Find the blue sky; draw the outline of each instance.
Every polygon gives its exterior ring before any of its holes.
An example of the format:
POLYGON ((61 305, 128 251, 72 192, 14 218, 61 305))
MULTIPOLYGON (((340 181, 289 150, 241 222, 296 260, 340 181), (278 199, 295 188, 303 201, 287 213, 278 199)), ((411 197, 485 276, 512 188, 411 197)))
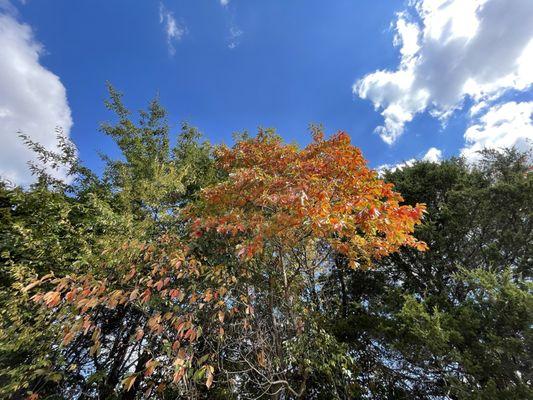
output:
MULTIPOLYGON (((50 89, 43 89, 40 95, 45 103, 61 84, 67 98, 57 103, 70 111, 72 126, 63 114, 63 120, 84 161, 92 168, 101 169, 97 151, 115 153, 111 140, 98 131, 99 123, 112 118, 103 106, 106 80, 125 94, 125 102, 132 110, 138 110, 157 94, 169 112, 170 122, 178 128, 181 121, 186 121, 200 129, 210 141, 231 143, 232 132, 246 130, 254 133, 259 126, 276 128, 286 141, 309 142, 309 123, 322 123, 328 133, 346 130, 374 168, 423 157, 431 147, 443 157, 458 156, 465 147, 465 130, 478 126, 474 139, 490 146, 491 122, 481 119, 492 111, 504 113, 499 107, 510 104, 505 115, 511 128, 527 131, 500 143, 522 144, 531 138, 531 74, 525 73, 514 65, 503 70, 473 71, 471 65, 488 60, 466 60, 464 69, 451 76, 444 71, 442 77, 464 83, 473 77, 479 86, 474 89, 457 88, 449 96, 439 80, 438 63, 430 58, 436 53, 444 60, 451 49, 431 42, 430 31, 442 20, 449 23, 448 33, 461 30, 450 23, 469 10, 425 10, 423 0, 415 7, 396 0, 351 1, 273 0, 233 0, 228 2, 216 0, 116 1, 29 0, 22 2, 0 0, 5 5, 2 13, 14 21, 12 31, 24 27, 32 33, 12 50, 38 43, 42 46, 28 63, 57 78, 50 89), (510 74, 517 78, 511 83, 502 82, 510 74), (477 105, 482 110, 473 117, 472 107, 477 105)), ((501 21, 505 43, 516 43, 516 52, 505 56, 522 60, 531 58, 526 51, 533 37, 533 30, 512 31, 512 23, 501 21)), ((471 1, 478 5, 471 14, 481 22, 478 36, 485 35, 482 18, 491 18, 490 7, 499 0, 471 1)), ((508 20, 517 20, 531 2, 508 0, 512 5, 508 20)), ((6 99, 2 105, 2 81, 0 77, 0 111, 14 109, 6 99)), ((494 53, 493 62, 497 64, 500 48, 483 50, 494 53)), ((462 35, 471 43, 476 32, 462 35)), ((33 83, 24 82, 31 93, 33 83)), ((475 54, 477 48, 473 47, 468 54, 475 54)))

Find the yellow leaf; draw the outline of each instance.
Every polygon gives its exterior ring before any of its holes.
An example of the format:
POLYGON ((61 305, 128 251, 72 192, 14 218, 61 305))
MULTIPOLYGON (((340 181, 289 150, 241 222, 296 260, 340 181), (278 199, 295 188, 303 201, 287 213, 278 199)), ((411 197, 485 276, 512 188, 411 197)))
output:
POLYGON ((30 290, 34 287, 40 284, 42 282, 40 281, 35 281, 31 283, 22 289, 24 290, 22 291, 26 292, 30 290))
POLYGON ((137 376, 134 374, 125 378, 122 383, 123 383, 124 386, 126 391, 129 391, 133 385, 135 381, 137 376))

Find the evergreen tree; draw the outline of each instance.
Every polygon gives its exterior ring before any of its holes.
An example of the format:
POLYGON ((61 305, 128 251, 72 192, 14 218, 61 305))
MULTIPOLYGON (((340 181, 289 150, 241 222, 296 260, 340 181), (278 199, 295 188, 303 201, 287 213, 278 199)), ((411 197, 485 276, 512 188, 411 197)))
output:
POLYGON ((423 162, 387 174, 386 178, 401 192, 408 204, 419 202, 427 204, 428 213, 424 223, 417 228, 415 236, 429 245, 429 251, 421 253, 407 249, 380 260, 372 271, 350 271, 345 278, 346 292, 332 275, 326 283, 325 289, 330 293, 346 293, 347 300, 334 296, 329 305, 331 315, 343 315, 343 301, 349 304, 346 318, 331 320, 332 328, 338 338, 351 346, 360 369, 357 384, 361 398, 376 398, 525 399, 531 397, 532 305, 531 279, 533 254, 532 250, 533 176, 529 173, 526 155, 510 150, 503 153, 485 150, 481 162, 472 168, 457 158, 439 164, 423 162))

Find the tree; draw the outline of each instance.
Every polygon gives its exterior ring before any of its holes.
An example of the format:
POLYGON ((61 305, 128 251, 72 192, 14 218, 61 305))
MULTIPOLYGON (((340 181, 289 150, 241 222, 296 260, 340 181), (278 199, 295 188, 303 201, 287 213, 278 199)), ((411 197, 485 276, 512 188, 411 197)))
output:
MULTIPOLYGON (((320 131, 315 131, 313 143, 303 149, 284 144, 272 131, 260 131, 256 137, 239 140, 232 148, 222 147, 217 150, 217 162, 228 175, 227 179, 204 190, 199 200, 186 210, 192 220, 192 236, 198 240, 197 252, 202 259, 210 260, 212 266, 222 265, 235 283, 224 293, 224 303, 241 313, 232 313, 218 351, 219 372, 216 379, 227 383, 232 391, 243 397, 260 394, 278 398, 299 398, 308 396, 307 385, 309 380, 321 376, 329 390, 336 390, 336 382, 349 376, 351 360, 345 348, 323 329, 320 316, 322 299, 319 295, 317 280, 326 275, 349 269, 371 268, 373 260, 397 251, 404 245, 425 251, 426 246, 411 235, 415 225, 419 223, 425 208, 420 204, 413 206, 400 205, 401 196, 369 169, 359 150, 351 145, 348 135, 341 132, 326 140, 320 131), (316 347, 311 353, 307 347, 312 342, 316 347)), ((345 385, 338 390, 348 391, 345 385)))
POLYGON ((327 313, 336 317, 331 320, 331 328, 337 338, 349 346, 361 368, 358 379, 361 395, 367 398, 525 399, 531 397, 531 262, 533 185, 526 155, 510 150, 503 153, 486 150, 480 163, 472 167, 457 158, 439 164, 422 162, 387 174, 386 179, 394 184, 409 204, 427 203, 427 217, 414 234, 428 244, 430 250, 423 253, 407 250, 379 260, 373 272, 353 271, 348 275, 349 313, 341 320, 341 300, 335 294, 339 288, 332 276, 323 287, 331 294, 327 313))
POLYGON ((378 177, 343 131, 327 138, 315 127, 312 142, 304 148, 287 144, 272 130, 262 130, 254 137, 242 134, 231 147, 203 144, 197 130, 185 124, 174 141, 163 107, 155 100, 135 119, 112 87, 107 107, 117 116, 114 122, 103 124, 101 130, 115 141, 121 154, 116 160, 103 155, 106 167, 101 178, 82 165, 71 142, 59 135, 60 152, 54 153, 25 137, 25 143, 39 155, 41 163, 32 166, 38 182, 27 189, 0 183, 0 396, 15 399, 140 399, 144 398, 277 399, 523 399, 531 397, 532 289, 531 285, 533 184, 527 157, 512 150, 503 153, 487 151, 474 167, 457 158, 439 164, 423 162, 378 177), (61 168, 69 177, 70 184, 50 177, 50 168, 61 168))
MULTIPOLYGON (((23 392, 27 386, 38 385, 44 393, 53 390, 61 376, 52 366, 61 362, 53 348, 54 340, 58 334, 56 325, 52 324, 45 313, 31 302, 24 288, 36 278, 52 274, 66 275, 72 267, 100 250, 97 240, 100 231, 108 230, 110 234, 114 227, 113 220, 108 219, 109 215, 102 213, 100 202, 93 196, 88 196, 83 199, 70 196, 70 187, 53 179, 41 168, 34 166, 33 170, 38 176, 37 182, 27 190, 0 183, 0 249, 1 281, 0 300, 1 308, 0 331, 0 396, 23 392)), ((28 144, 37 151, 42 160, 60 166, 65 163, 73 171, 79 167, 75 161, 71 145, 63 136, 59 136, 61 152, 56 154, 47 151, 41 146, 26 139, 28 144)))
MULTIPOLYGON (((121 392, 121 398, 133 398, 142 391, 146 397, 173 393, 197 398, 216 381, 220 395, 238 391, 240 395, 266 393, 274 396, 304 397, 309 375, 320 373, 331 379, 351 362, 336 341, 322 329, 316 316, 320 299, 309 301, 315 277, 331 269, 369 267, 372 259, 384 256, 405 245, 424 250, 426 245, 410 236, 425 207, 400 206, 401 197, 367 168, 359 151, 351 145, 346 134, 340 133, 327 141, 317 132, 313 144, 302 150, 284 144, 273 134, 260 132, 256 138, 239 141, 233 149, 219 148, 216 161, 223 174, 210 172, 211 164, 197 155, 206 154, 186 136, 182 136, 179 147, 170 152, 162 111, 154 102, 138 127, 132 124, 117 92, 112 91, 109 106, 119 117, 118 125, 104 125, 103 130, 114 137, 124 154, 124 161, 108 161, 107 180, 98 186, 118 225, 111 236, 104 231, 97 241, 102 250, 73 265, 66 274, 41 278, 26 289, 49 284, 49 291, 39 291, 31 298, 49 308, 48 318, 62 331, 61 349, 62 367, 54 370, 62 379, 61 393, 86 397, 107 398, 121 392), (205 166, 203 177, 209 179, 226 174, 224 181, 210 185, 196 197, 185 186, 190 159, 205 166), (331 354, 322 351, 306 356, 303 345, 310 341, 339 353, 332 365, 323 366, 331 354), (271 322, 275 328, 272 334, 265 327, 271 322), (195 199, 182 211, 189 199, 195 199), (234 382, 245 379, 243 386, 234 382)), ((83 195, 94 194, 84 188, 83 195)))
MULTIPOLYGON (((198 143, 199 133, 185 124, 175 146, 170 146, 169 128, 163 110, 155 100, 141 115, 139 124, 133 124, 119 94, 110 86, 110 100, 107 105, 118 117, 117 124, 104 124, 102 130, 115 139, 124 157, 120 160, 105 159, 107 166, 103 178, 99 178, 81 165, 71 144, 61 137, 62 153, 53 153, 26 138, 27 144, 38 153, 45 167, 36 165, 32 168, 38 176, 38 183, 27 190, 3 187, 3 201, 2 260, 6 276, 2 292, 5 307, 2 322, 2 348, 6 357, 2 369, 5 392, 20 396, 32 391, 43 395, 56 394, 62 397, 109 398, 118 395, 123 381, 122 398, 133 398, 148 378, 130 374, 130 364, 144 373, 157 365, 150 355, 165 345, 161 340, 151 341, 140 333, 140 328, 156 322, 158 310, 166 307, 152 298, 153 306, 148 304, 150 288, 161 284, 150 282, 145 273, 164 274, 155 267, 157 257, 174 257, 174 266, 180 261, 179 237, 183 224, 177 216, 199 187, 216 178, 209 145, 198 143), (66 184, 51 178, 47 173, 50 167, 65 168, 73 180, 73 184, 66 184), (38 290, 33 300, 41 300, 51 309, 46 312, 28 305, 29 293, 38 290), (38 352, 35 345, 40 339, 43 349, 38 352), (145 285, 141 292, 135 292, 139 285, 145 285), (59 292, 69 294, 60 299, 59 292)), ((185 326, 189 340, 193 331, 188 321, 185 326)), ((173 291, 172 297, 182 297, 173 291)))

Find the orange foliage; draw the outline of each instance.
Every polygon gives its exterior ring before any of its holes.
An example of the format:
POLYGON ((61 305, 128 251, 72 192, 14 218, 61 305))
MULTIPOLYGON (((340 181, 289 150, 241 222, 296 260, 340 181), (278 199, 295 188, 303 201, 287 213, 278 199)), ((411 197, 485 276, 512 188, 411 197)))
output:
POLYGON ((233 148, 221 147, 217 154, 219 166, 229 174, 228 180, 204 190, 201 204, 189 209, 189 214, 193 219, 193 236, 198 237, 210 230, 236 239, 236 253, 242 259, 249 259, 263 250, 266 241, 276 240, 287 249, 303 241, 320 239, 326 241, 335 249, 349 258, 352 267, 396 251, 402 246, 411 246, 421 250, 427 249, 425 243, 416 240, 412 235, 415 225, 420 223, 425 207, 422 203, 415 206, 399 205, 403 200, 399 193, 393 191, 393 186, 378 178, 377 173, 369 168, 359 149, 353 146, 348 135, 342 131, 329 139, 324 139, 321 133, 314 134, 313 142, 303 149, 283 143, 279 137, 261 131, 257 137, 238 142, 233 148))
MULTIPOLYGON (((243 330, 249 329, 255 310, 246 290, 237 291, 238 280, 227 266, 200 262, 190 249, 210 231, 224 246, 229 241, 239 260, 246 261, 264 252, 266 246, 275 243, 277 255, 301 245, 324 243, 337 252, 345 255, 352 268, 369 265, 371 260, 394 252, 404 245, 424 250, 427 246, 412 236, 415 225, 420 223, 425 207, 422 203, 414 207, 401 205, 402 197, 368 168, 360 150, 351 145, 348 135, 341 132, 326 140, 321 134, 316 134, 312 143, 303 149, 283 143, 279 137, 261 131, 257 137, 238 142, 233 148, 221 147, 217 153, 218 166, 229 174, 227 180, 203 190, 199 201, 188 207, 184 214, 191 220, 190 243, 183 243, 180 238, 165 234, 148 243, 131 240, 125 243, 120 238, 108 244, 108 249, 95 264, 79 273, 60 277, 48 275, 28 286, 27 290, 46 282, 52 286, 52 291, 37 293, 32 299, 51 309, 63 328, 62 346, 73 345, 81 337, 91 337, 90 355, 98 356, 104 334, 100 323, 101 314, 113 310, 118 315, 128 316, 129 344, 159 343, 159 354, 151 351, 150 358, 143 364, 144 372, 127 376, 123 382, 124 389, 128 390, 143 379, 149 389, 160 382, 149 382, 154 375, 165 376, 160 386, 189 379, 192 370, 201 371, 208 388, 214 383, 214 368, 206 362, 216 361, 216 353, 200 357, 196 352, 198 339, 201 335, 220 340, 224 337, 224 327, 230 320, 235 325, 239 317, 243 318, 243 330)), ((264 353, 258 352, 259 366, 266 366, 264 353)), ((295 331, 301 332, 303 324, 295 319, 295 331)), ((290 289, 285 281, 285 292, 290 289)))
MULTIPOLYGON (((103 334, 98 321, 102 311, 116 310, 117 314, 131 312, 129 324, 131 333, 129 342, 135 344, 144 340, 168 343, 172 351, 154 355, 144 365, 144 381, 157 371, 178 382, 196 362, 199 368, 209 368, 206 378, 207 386, 212 383, 212 366, 197 363, 194 347, 203 330, 208 333, 209 326, 199 326, 197 311, 204 308, 204 316, 211 314, 215 332, 219 330, 218 314, 224 313, 225 303, 220 300, 208 309, 202 307, 210 300, 219 298, 225 291, 213 274, 224 277, 222 273, 211 268, 207 270, 202 264, 187 253, 188 249, 180 244, 178 239, 169 235, 162 235, 157 242, 149 244, 133 240, 127 243, 116 245, 114 250, 106 252, 102 265, 96 267, 102 274, 98 277, 89 272, 78 275, 71 274, 60 278, 48 275, 36 283, 41 284, 47 282, 54 285, 53 291, 36 293, 32 299, 57 312, 66 314, 57 316, 57 320, 62 322, 63 337, 61 345, 66 346, 78 338, 90 337, 92 342, 91 355, 99 355, 103 334), (200 288, 202 282, 213 283, 216 287, 203 290, 187 283, 193 279, 200 288), (174 363, 161 364, 154 358, 162 355, 174 359, 174 363), (174 365, 179 365, 179 369, 173 376, 174 365)), ((138 376, 134 374, 124 379, 123 387, 129 391, 138 376)), ((31 284, 26 291, 37 285, 31 284)))

